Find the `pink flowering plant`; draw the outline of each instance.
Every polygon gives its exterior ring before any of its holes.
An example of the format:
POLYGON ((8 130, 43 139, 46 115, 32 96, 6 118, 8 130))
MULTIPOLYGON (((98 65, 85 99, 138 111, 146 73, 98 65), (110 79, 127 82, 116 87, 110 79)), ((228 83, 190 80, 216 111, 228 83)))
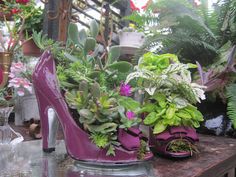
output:
POLYGON ((28 93, 32 93, 32 85, 30 77, 31 77, 31 73, 32 69, 25 64, 19 61, 20 62, 13 62, 10 69, 9 78, 10 78, 9 81, 8 87, 13 88, 19 97, 20 96, 24 96, 28 91, 28 93))
MULTIPOLYGON (((19 50, 23 44, 22 39, 23 35, 27 34, 33 30, 31 29, 37 30, 35 31, 40 31, 42 27, 43 17, 42 18, 43 10, 39 7, 37 7, 35 1, 33 0, 0 0, 0 19, 4 21, 7 31, 3 33, 3 31, 0 31, 0 51, 13 53, 13 52, 19 50)), ((31 39, 31 36, 27 38, 31 39)), ((26 42, 25 40, 24 43, 26 42)))

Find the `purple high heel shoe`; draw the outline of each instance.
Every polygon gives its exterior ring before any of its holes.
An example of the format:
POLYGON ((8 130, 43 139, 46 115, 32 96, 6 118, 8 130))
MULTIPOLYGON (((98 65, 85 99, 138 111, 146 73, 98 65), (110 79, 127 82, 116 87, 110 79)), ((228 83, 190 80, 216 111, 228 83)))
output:
POLYGON ((199 139, 195 129, 190 127, 179 126, 177 127, 171 127, 161 133, 156 135, 152 135, 152 137, 150 140, 150 145, 154 151, 161 155, 172 158, 184 158, 192 156, 192 152, 188 151, 178 152, 172 152, 168 150, 168 146, 169 146, 171 142, 173 142, 177 140, 182 140, 192 145, 196 142, 200 140, 199 139))
MULTIPOLYGON (((125 142, 129 142, 129 144, 121 144, 121 146, 115 147, 115 156, 106 156, 107 149, 101 149, 91 142, 89 135, 76 124, 70 113, 67 105, 62 95, 58 85, 58 81, 56 75, 56 71, 55 62, 50 52, 49 51, 45 51, 40 58, 39 62, 36 66, 32 77, 36 95, 38 101, 40 113, 42 130, 43 146, 43 150, 46 152, 50 152, 55 150, 56 130, 58 123, 57 118, 63 129, 65 143, 68 154, 73 158, 77 160, 89 162, 94 163, 110 163, 114 164, 127 163, 135 163, 141 161, 137 158, 138 156, 138 147, 140 143, 140 131, 133 131, 132 136, 125 133, 121 131, 118 139, 125 142)), ((147 152, 143 160, 150 160, 153 156, 151 152, 147 152)))

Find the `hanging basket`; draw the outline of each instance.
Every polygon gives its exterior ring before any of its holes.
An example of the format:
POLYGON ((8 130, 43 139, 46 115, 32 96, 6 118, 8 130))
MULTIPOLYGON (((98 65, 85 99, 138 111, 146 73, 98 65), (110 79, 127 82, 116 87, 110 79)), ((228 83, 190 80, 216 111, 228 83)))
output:
POLYGON ((145 35, 143 33, 137 32, 122 32, 120 33, 119 34, 119 38, 121 51, 121 55, 127 54, 132 55, 134 55, 137 50, 138 49, 142 46, 145 40, 145 35))

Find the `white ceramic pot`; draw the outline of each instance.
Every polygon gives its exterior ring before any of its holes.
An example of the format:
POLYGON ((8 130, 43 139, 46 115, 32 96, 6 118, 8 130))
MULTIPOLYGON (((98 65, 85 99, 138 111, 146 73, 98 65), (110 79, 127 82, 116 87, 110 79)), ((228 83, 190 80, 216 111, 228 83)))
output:
POLYGON ((37 100, 35 95, 34 92, 32 94, 28 93, 27 93, 23 96, 22 97, 18 96, 16 100, 15 109, 15 125, 23 125, 23 122, 26 121, 27 121, 33 118, 35 120, 39 120, 40 118, 39 113, 37 100))
POLYGON ((144 33, 138 32, 121 32, 119 33, 119 37, 120 45, 123 46, 127 46, 140 48, 143 44, 145 40, 145 36, 144 33))
POLYGON ((130 55, 134 55, 137 50, 138 49, 142 46, 145 40, 145 36, 144 33, 138 32, 120 32, 119 35, 120 47, 121 51, 120 51, 122 56, 123 55, 127 54, 130 55))

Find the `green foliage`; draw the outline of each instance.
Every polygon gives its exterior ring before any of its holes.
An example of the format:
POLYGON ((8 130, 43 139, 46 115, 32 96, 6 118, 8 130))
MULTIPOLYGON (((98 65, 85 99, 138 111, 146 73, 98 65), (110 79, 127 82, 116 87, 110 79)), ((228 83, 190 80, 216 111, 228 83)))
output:
POLYGON ((201 113, 197 110, 197 108, 192 105, 189 104, 183 107, 179 108, 178 109, 177 104, 170 101, 166 98, 164 94, 157 93, 157 95, 152 96, 156 98, 154 103, 149 103, 145 105, 144 106, 141 110, 140 112, 148 113, 144 120, 144 124, 149 125, 154 127, 153 132, 155 134, 157 134, 163 132, 167 127, 172 126, 181 126, 179 125, 191 126, 196 128, 200 127, 198 122, 203 121, 203 117, 201 113))
POLYGON ((0 105, 1 107, 12 106, 14 104, 14 100, 11 95, 8 94, 9 90, 5 88, 1 88, 3 89, 0 89, 0 105))
POLYGON ((189 70, 194 65, 178 63, 173 63, 172 59, 174 55, 170 59, 169 56, 171 54, 165 55, 156 55, 152 54, 152 55, 149 54, 145 56, 145 59, 144 63, 142 58, 137 69, 137 70, 127 76, 127 83, 134 79, 138 79, 142 84, 145 89, 149 95, 154 95, 155 91, 163 93, 168 96, 168 99, 174 99, 178 94, 178 100, 183 103, 187 101, 193 103, 200 102, 200 98, 204 98, 204 92, 202 89, 203 87, 197 84, 191 84, 191 74, 189 70), (163 63, 158 61, 154 62, 154 60, 158 60, 162 61, 164 59, 168 59, 166 63, 170 63, 164 70, 163 63), (151 56, 151 59, 149 61, 147 56, 151 56), (182 98, 182 102, 181 99, 179 99, 182 98))
POLYGON ((171 126, 178 126, 182 125, 189 126, 197 128, 200 126, 198 122, 203 121, 203 117, 201 113, 192 104, 196 103, 205 98, 204 93, 201 86, 191 82, 191 74, 188 68, 195 68, 196 66, 192 64, 183 64, 179 62, 177 57, 171 54, 157 55, 150 53, 146 53, 143 57, 139 63, 137 70, 127 76, 126 82, 136 79, 143 87, 147 94, 145 102, 142 108, 137 112, 146 114, 146 116, 143 123, 152 127, 153 127, 153 133, 156 134, 163 132, 167 128, 171 126))
POLYGON ((95 38, 96 38, 99 32, 99 27, 97 23, 96 24, 96 20, 92 20, 90 24, 90 32, 92 37, 95 38))
POLYGON ((99 148, 104 148, 109 144, 109 140, 108 135, 106 135, 98 133, 93 133, 92 135, 91 133, 90 139, 92 139, 92 142, 96 144, 99 148))
POLYGON ((175 153, 184 152, 190 152, 191 154, 196 153, 198 153, 199 152, 197 148, 193 144, 188 141, 184 139, 176 139, 171 141, 170 141, 167 148, 167 151, 175 153))
POLYGON ((192 62, 199 61, 203 61, 207 64, 211 63, 217 55, 217 48, 218 46, 216 33, 215 35, 209 25, 207 25, 205 17, 210 21, 211 13, 205 13, 204 4, 197 8, 193 6, 191 2, 187 0, 161 0, 155 2, 151 4, 149 8, 142 14, 135 12, 129 17, 126 18, 136 23, 138 27, 144 30, 145 25, 145 31, 149 34, 148 37, 139 53, 136 57, 137 58, 143 54, 144 49, 151 49, 157 53, 175 53, 180 57, 182 61, 192 62))
POLYGON ((79 44, 79 37, 78 28, 76 24, 72 23, 70 23, 68 27, 68 38, 73 41, 74 44, 79 44))
POLYGON ((234 128, 236 128, 236 84, 233 84, 229 85, 226 89, 227 101, 227 114, 232 122, 234 128))
POLYGON ((178 59, 176 55, 170 54, 156 55, 150 52, 146 53, 145 53, 142 58, 139 65, 141 69, 143 68, 154 72, 158 74, 168 67, 170 64, 170 62, 178 62, 178 59))
POLYGON ((89 52, 94 50, 96 45, 96 40, 94 38, 88 37, 85 42, 84 47, 84 52, 86 52, 86 54, 89 52))
POLYGON ((110 64, 117 60, 119 58, 120 54, 120 47, 118 46, 112 46, 109 51, 108 58, 108 64, 110 64))
POLYGON ((62 48, 61 46, 60 48, 61 43, 53 40, 47 37, 47 35, 43 35, 43 32, 42 31, 38 32, 33 30, 33 32, 32 36, 35 43, 39 48, 43 51, 50 49, 54 55, 54 56, 58 56, 62 53, 60 52, 62 48))
POLYGON ((127 97, 121 96, 118 101, 118 103, 121 107, 122 106, 127 109, 132 111, 137 112, 140 108, 140 103, 129 97, 127 97))
POLYGON ((143 140, 141 140, 139 149, 138 150, 138 159, 143 160, 145 157, 146 152, 147 154, 147 147, 148 145, 146 144, 148 143, 143 140))
POLYGON ((133 65, 128 62, 124 61, 119 61, 121 62, 114 62, 114 63, 109 65, 107 68, 108 68, 119 71, 119 72, 126 73, 131 70, 132 66, 133 65))
POLYGON ((138 112, 140 109, 140 104, 130 97, 124 97, 119 95, 119 88, 116 87, 126 78, 128 72, 133 68, 130 63, 123 61, 118 61, 120 54, 120 50, 119 46, 108 47, 108 50, 104 49, 105 53, 99 54, 101 45, 97 43, 95 38, 98 33, 98 26, 95 20, 90 23, 90 30, 87 34, 85 30, 78 31, 76 24, 69 24, 68 35, 67 49, 61 57, 66 61, 58 65, 57 72, 60 85, 64 90, 67 103, 71 109, 75 110, 79 115, 78 122, 83 129, 88 132, 93 143, 95 143, 98 148, 107 148, 107 155, 115 155, 115 146, 119 146, 118 135, 118 129, 127 129, 133 126, 137 126, 141 121, 138 112), (126 116, 128 111, 133 111, 136 115, 131 118, 126 116))
MULTIPOLYGON (((24 30, 26 36, 34 31, 39 32, 42 30, 43 24, 43 10, 41 7, 37 7, 35 2, 34 1, 30 1, 27 5, 21 5, 20 10, 22 14, 20 15, 28 17, 25 19, 24 30)), ((16 26, 19 27, 21 26, 22 22, 21 16, 15 14, 14 19, 16 22, 16 26)))

